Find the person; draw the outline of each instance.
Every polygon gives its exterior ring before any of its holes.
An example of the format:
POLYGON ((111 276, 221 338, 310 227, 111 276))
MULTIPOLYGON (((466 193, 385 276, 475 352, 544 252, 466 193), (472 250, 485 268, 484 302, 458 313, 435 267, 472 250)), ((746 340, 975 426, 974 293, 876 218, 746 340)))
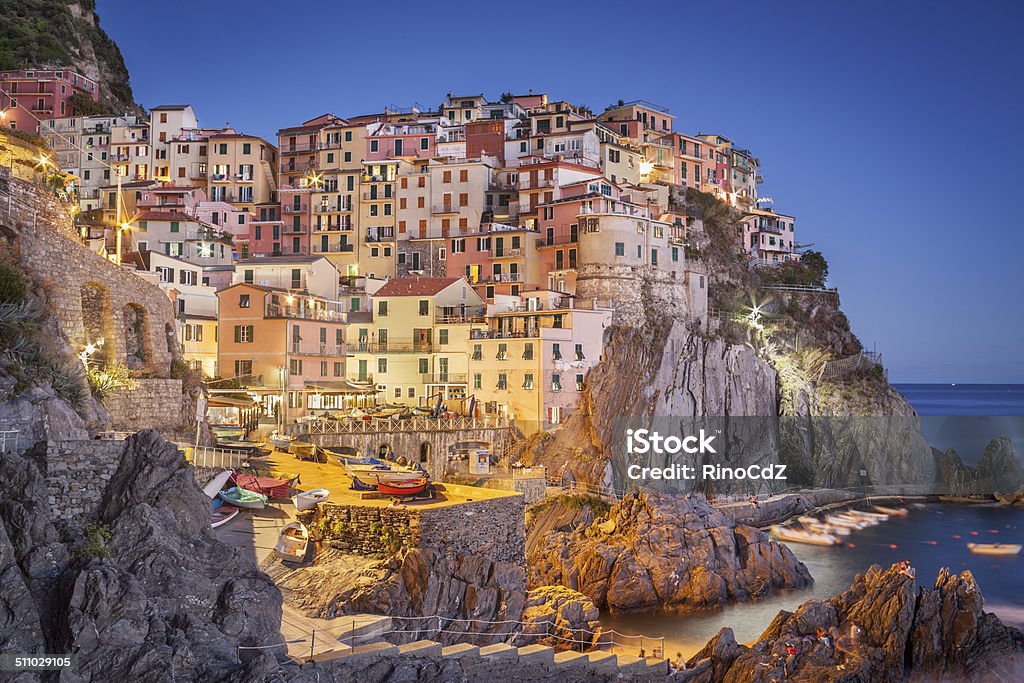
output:
POLYGON ((644 648, 641 647, 639 651, 639 657, 642 659, 644 659, 646 655, 644 648))

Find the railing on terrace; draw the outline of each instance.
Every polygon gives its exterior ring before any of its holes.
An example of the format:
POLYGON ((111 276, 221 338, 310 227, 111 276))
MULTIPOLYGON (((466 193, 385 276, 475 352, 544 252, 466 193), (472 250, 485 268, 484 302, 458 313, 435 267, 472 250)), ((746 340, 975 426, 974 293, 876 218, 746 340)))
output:
POLYGON ((319 356, 341 356, 343 353, 344 345, 322 343, 316 344, 304 344, 300 342, 292 342, 289 346, 289 352, 294 355, 319 356))
POLYGON ((575 244, 579 242, 578 235, 560 235, 562 236, 557 236, 541 238, 536 240, 536 245, 538 248, 547 246, 551 246, 569 244, 575 244))
POLYGON ((365 238, 365 242, 374 242, 394 240, 394 228, 379 228, 379 229, 367 231, 365 238))
POLYGON ((267 304, 265 311, 265 317, 270 318, 288 318, 334 322, 345 322, 345 314, 340 311, 324 309, 311 309, 304 307, 292 306, 276 304, 267 304))
POLYGON ((303 204, 298 206, 292 205, 286 205, 282 207, 283 213, 288 214, 298 214, 307 212, 308 208, 308 205, 303 204))
POLYGON ((233 449, 191 445, 178 443, 178 448, 184 452, 186 460, 196 467, 208 467, 213 468, 236 469, 245 465, 248 461, 250 455, 248 451, 233 449))
POLYGON ((767 290, 805 292, 836 293, 838 292, 837 288, 832 288, 804 285, 790 285, 770 284, 768 285, 763 285, 758 289, 767 290))
POLYGON ((430 353, 436 350, 434 344, 430 342, 391 341, 383 342, 368 342, 347 343, 346 347, 347 353, 373 353, 377 354, 396 353, 430 353))
POLYGON ((467 373, 436 373, 432 374, 428 373, 421 375, 421 381, 425 384, 467 384, 467 373))
POLYGON ((481 323, 485 321, 485 317, 482 312, 476 313, 467 312, 465 313, 444 313, 435 315, 434 320, 435 324, 452 324, 475 323, 481 323))
POLYGON ((509 420, 495 416, 486 416, 482 418, 474 418, 462 416, 433 418, 422 416, 403 418, 397 416, 379 417, 366 416, 361 418, 323 419, 285 426, 285 432, 291 435, 346 434, 371 434, 389 432, 461 431, 483 429, 503 429, 509 426, 509 420))

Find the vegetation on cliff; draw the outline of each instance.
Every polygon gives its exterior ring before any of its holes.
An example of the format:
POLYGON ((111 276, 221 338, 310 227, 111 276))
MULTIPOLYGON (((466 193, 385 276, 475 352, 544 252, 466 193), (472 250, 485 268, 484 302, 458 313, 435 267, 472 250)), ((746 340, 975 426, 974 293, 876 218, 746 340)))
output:
POLYGON ((62 66, 73 68, 100 84, 101 105, 79 103, 84 105, 83 114, 120 113, 137 110, 129 80, 129 75, 119 48, 101 27, 93 0, 0 0, 0 70, 62 66))

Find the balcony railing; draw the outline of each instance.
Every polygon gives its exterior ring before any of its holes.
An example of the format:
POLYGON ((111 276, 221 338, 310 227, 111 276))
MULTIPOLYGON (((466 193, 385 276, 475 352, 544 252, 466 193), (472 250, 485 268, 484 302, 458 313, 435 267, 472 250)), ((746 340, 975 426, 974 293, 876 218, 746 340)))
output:
POLYGON ((481 277, 479 281, 487 283, 517 283, 522 282, 524 276, 520 273, 503 273, 501 274, 494 274, 481 277))
POLYGON ((462 385, 467 384, 467 373, 428 373, 421 375, 421 382, 424 384, 451 384, 462 385))
POLYGON ((452 204, 432 205, 432 214, 438 215, 451 214, 455 214, 459 212, 459 206, 452 204))
POLYGON ((527 175, 521 175, 519 178, 519 189, 532 189, 551 188, 555 186, 555 180, 552 178, 540 178, 533 180, 527 175))
POLYGON ((351 354, 356 353, 384 354, 411 353, 431 353, 435 351, 435 346, 429 342, 394 341, 379 342, 359 341, 361 342, 351 343, 346 346, 347 352, 351 354))
POLYGON ((554 236, 537 239, 536 244, 537 247, 553 246, 578 243, 578 235, 562 235, 558 236, 554 236))
POLYGON ((340 202, 336 204, 322 204, 314 206, 314 213, 334 213, 351 211, 351 204, 347 202, 340 202))
POLYGON ((296 153, 301 152, 316 151, 319 147, 318 143, 295 144, 283 145, 279 148, 279 152, 283 154, 296 153))
POLYGON ((380 228, 368 230, 365 235, 365 242, 372 242, 389 241, 394 239, 394 228, 388 227, 384 228, 380 228))
POLYGON ((355 249, 353 244, 348 243, 346 244, 328 244, 326 248, 321 244, 314 244, 313 247, 314 253, 351 253, 355 249))
POLYGON ((364 201, 391 201, 396 198, 392 195, 387 195, 385 196, 381 193, 365 192, 361 194, 364 201))
POLYGON ((523 248, 498 248, 492 247, 490 251, 491 258, 512 258, 524 256, 523 248))
POLYGON ((292 341, 289 345, 289 352, 293 355, 318 356, 324 356, 335 357, 343 355, 344 345, 322 343, 312 344, 292 341))
POLYGON ((472 312, 460 313, 462 312, 436 314, 434 318, 435 324, 450 324, 481 323, 485 322, 485 317, 482 311, 480 312, 472 312))
POLYGON ((268 304, 265 311, 265 317, 270 318, 284 318, 312 320, 331 322, 345 322, 345 314, 339 311, 321 308, 310 308, 303 306, 268 304))
POLYGON ((297 214, 306 213, 308 209, 307 205, 304 204, 299 206, 291 205, 286 205, 282 207, 283 213, 288 214, 297 214))

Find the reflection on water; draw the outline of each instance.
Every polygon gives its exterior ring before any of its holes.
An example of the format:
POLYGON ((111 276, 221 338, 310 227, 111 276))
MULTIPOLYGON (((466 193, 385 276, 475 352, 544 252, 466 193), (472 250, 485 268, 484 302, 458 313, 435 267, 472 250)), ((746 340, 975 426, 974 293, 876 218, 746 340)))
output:
POLYGON ((995 506, 928 505, 922 508, 912 508, 908 518, 893 519, 843 538, 856 547, 824 547, 790 544, 793 551, 808 567, 816 582, 812 588, 778 595, 757 602, 732 605, 720 610, 697 614, 640 613, 602 616, 602 623, 621 632, 666 637, 666 654, 673 657, 679 651, 688 657, 698 650, 722 627, 732 627, 739 643, 755 640, 780 609, 792 610, 808 599, 826 599, 848 588, 856 574, 863 571, 873 563, 887 565, 908 558, 916 569, 919 583, 930 585, 942 565, 959 572, 969 568, 978 582, 986 599, 986 610, 995 612, 1008 623, 1024 626, 1024 592, 1019 579, 1024 570, 1024 556, 1008 558, 974 556, 967 551, 966 543, 974 540, 980 542, 1024 543, 1024 511, 995 506))

